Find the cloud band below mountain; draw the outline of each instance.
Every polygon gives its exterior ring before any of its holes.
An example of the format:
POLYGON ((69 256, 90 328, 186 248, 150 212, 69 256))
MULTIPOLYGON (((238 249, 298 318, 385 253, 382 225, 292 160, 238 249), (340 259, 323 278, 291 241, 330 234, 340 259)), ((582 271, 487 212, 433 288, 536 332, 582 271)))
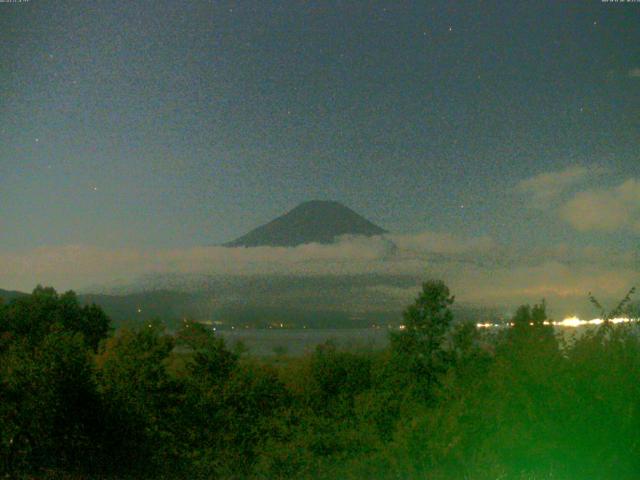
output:
MULTIPOLYGON (((511 304, 539 300, 543 297, 564 302, 576 300, 583 302, 590 291, 614 298, 640 279, 637 257, 631 252, 612 252, 593 247, 577 249, 561 245, 554 248, 528 249, 498 244, 488 237, 463 238, 450 234, 434 232, 425 232, 415 235, 387 235, 372 237, 343 237, 331 245, 309 244, 293 247, 267 247, 245 248, 203 247, 147 251, 136 249, 106 249, 87 246, 70 246, 41 248, 20 253, 0 253, 0 285, 29 291, 37 283, 52 285, 59 289, 80 289, 89 285, 130 285, 142 275, 227 275, 242 276, 261 275, 336 276, 370 274, 382 276, 406 275, 415 278, 415 285, 427 278, 437 277, 446 280, 461 301, 482 304, 511 304)), ((402 291, 386 288, 383 281, 377 293, 398 299, 413 296, 413 290, 402 291)))

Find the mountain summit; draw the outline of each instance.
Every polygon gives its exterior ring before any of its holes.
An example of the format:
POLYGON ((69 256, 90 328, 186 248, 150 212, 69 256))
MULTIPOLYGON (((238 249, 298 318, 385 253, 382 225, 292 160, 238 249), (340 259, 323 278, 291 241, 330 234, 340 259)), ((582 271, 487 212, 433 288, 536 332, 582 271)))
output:
POLYGON ((237 239, 223 245, 230 247, 284 246, 289 247, 307 243, 320 243, 325 244, 332 243, 337 236, 348 234, 371 236, 386 233, 386 231, 366 219, 349 208, 335 201, 321 201, 315 200, 302 203, 287 213, 251 231, 237 239))

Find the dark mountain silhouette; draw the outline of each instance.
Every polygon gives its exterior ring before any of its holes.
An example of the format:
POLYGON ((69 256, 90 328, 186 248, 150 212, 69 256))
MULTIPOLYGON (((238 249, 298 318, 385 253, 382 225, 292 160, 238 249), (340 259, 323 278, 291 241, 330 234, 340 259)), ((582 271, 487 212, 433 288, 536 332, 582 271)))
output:
POLYGON ((200 313, 194 306, 197 299, 196 295, 182 292, 161 290, 118 295, 94 294, 84 294, 77 296, 82 305, 98 304, 117 326, 124 324, 133 324, 158 319, 172 326, 178 320, 184 317, 191 317, 200 313))
MULTIPOLYGON (((81 294, 77 296, 81 305, 98 304, 111 319, 115 328, 126 326, 135 327, 158 319, 171 331, 175 331, 185 318, 208 322, 220 329, 229 329, 233 326, 248 326, 262 328, 281 323, 298 328, 362 328, 377 325, 397 324, 401 319, 400 312, 403 307, 403 300, 387 296, 369 288, 383 284, 403 289, 414 287, 419 283, 419 278, 403 275, 388 275, 366 274, 362 275, 325 275, 312 277, 272 275, 237 277, 232 276, 200 278, 197 282, 201 290, 188 292, 172 290, 192 287, 176 277, 177 285, 168 280, 162 281, 166 288, 121 294, 81 294)), ((453 308, 459 321, 484 321, 499 318, 505 307, 478 307, 459 304, 453 308)), ((11 292, 0 289, 0 305, 30 294, 19 292, 11 292)))
POLYGON ((325 244, 332 243, 337 236, 349 234, 370 236, 384 234, 385 230, 374 224, 344 205, 334 201, 320 201, 316 200, 302 203, 287 213, 253 230, 241 237, 223 245, 230 247, 284 246, 290 247, 308 243, 318 243, 325 244))
MULTIPOLYGON (((193 294, 175 291, 159 290, 119 295, 93 294, 78 294, 78 300, 81 305, 98 304, 112 320, 117 327, 125 324, 135 324, 157 319, 172 325, 185 316, 196 316, 202 312, 196 308, 199 297, 193 294)), ((31 294, 15 291, 0 290, 0 303, 8 304, 14 300, 31 294)), ((58 291, 59 295, 64 291, 58 291)))
POLYGON ((0 289, 0 297, 3 301, 8 302, 16 298, 27 295, 27 294, 22 292, 16 291, 9 291, 0 289))

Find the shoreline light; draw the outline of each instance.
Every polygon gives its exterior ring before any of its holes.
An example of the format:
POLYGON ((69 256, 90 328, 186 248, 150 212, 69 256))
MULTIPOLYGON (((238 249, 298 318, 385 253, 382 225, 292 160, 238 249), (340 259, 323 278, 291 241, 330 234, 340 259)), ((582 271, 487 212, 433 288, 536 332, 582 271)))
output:
MULTIPOLYGON (((603 319, 597 318, 590 320, 583 320, 575 316, 565 318, 561 321, 544 321, 543 325, 550 325, 558 327, 575 328, 583 326, 591 326, 600 325, 605 322, 603 319)), ((499 324, 497 323, 477 323, 476 328, 485 328, 508 327, 514 326, 514 322, 508 322, 499 324)), ((608 320, 613 324, 628 323, 632 321, 630 318, 622 317, 618 317, 608 320)))

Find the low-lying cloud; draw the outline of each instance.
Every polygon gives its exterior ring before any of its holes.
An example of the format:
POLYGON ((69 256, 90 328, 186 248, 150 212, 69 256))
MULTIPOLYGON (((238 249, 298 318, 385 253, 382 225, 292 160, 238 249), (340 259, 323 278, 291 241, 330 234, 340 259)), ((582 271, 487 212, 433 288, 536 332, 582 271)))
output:
POLYGON ((129 282, 142 275, 174 273, 183 274, 234 275, 286 274, 291 275, 345 275, 365 273, 383 273, 418 274, 425 266, 424 252, 465 249, 464 242, 445 235, 424 233, 413 239, 407 236, 398 237, 401 244, 408 243, 413 250, 405 251, 397 246, 393 236, 377 236, 371 237, 345 236, 328 245, 311 243, 293 247, 201 247, 155 250, 129 248, 111 249, 80 245, 45 247, 18 253, 0 253, 0 281, 2 285, 25 289, 31 288, 35 282, 57 285, 61 288, 81 288, 87 285, 119 282, 129 282))
MULTIPOLYGON (((37 283, 52 285, 59 289, 82 289, 90 285, 131 285, 141 276, 170 275, 248 276, 261 275, 336 276, 374 274, 381 277, 403 275, 415 278, 415 285, 426 278, 442 278, 448 283, 460 301, 486 305, 519 303, 547 298, 562 301, 574 299, 584 303, 589 290, 608 298, 619 296, 640 278, 637 258, 631 252, 612 252, 593 247, 574 248, 564 245, 534 249, 502 245, 488 237, 467 238, 441 232, 424 232, 416 235, 387 235, 371 237, 344 236, 332 245, 309 244, 292 247, 264 247, 248 248, 204 247, 157 250, 147 250, 128 248, 110 249, 87 246, 66 246, 41 248, 19 253, 0 253, 0 287, 30 290, 37 283)), ((399 301, 415 296, 416 288, 399 288, 381 281, 370 292, 399 301)), ((616 194, 626 196, 628 184, 616 194)))

